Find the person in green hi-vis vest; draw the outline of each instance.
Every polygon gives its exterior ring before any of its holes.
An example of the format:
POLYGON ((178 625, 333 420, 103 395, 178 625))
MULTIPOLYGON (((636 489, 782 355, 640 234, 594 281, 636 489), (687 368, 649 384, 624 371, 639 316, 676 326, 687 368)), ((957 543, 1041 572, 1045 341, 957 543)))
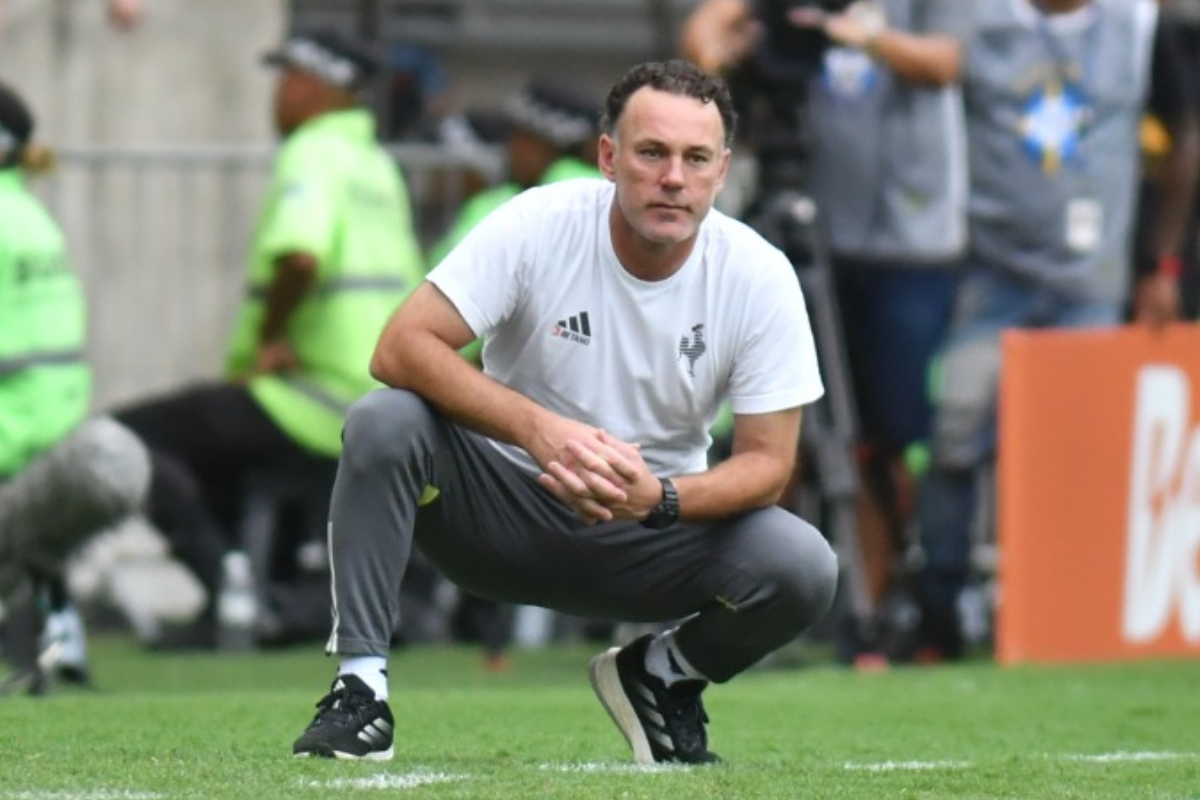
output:
MULTIPOLYGON (((254 236, 248 265, 247 292, 235 324, 223 381, 205 383, 122 410, 117 416, 146 439, 155 461, 150 517, 208 591, 210 602, 195 624, 155 644, 162 647, 203 647, 215 643, 217 595, 234 556, 243 563, 234 534, 248 473, 316 460, 335 468, 344 413, 352 402, 378 384, 369 375, 369 357, 388 316, 425 275, 405 184, 398 167, 376 140, 375 120, 358 98, 380 67, 373 53, 364 46, 332 31, 296 33, 263 60, 280 71, 273 105, 276 125, 283 139, 254 236)), ((313 497, 327 497, 328 485, 314 488, 313 497)))
POLYGON ((473 195, 465 202, 448 230, 429 252, 428 265, 431 270, 488 214, 527 188, 579 177, 601 178, 594 152, 601 109, 584 91, 566 83, 537 79, 508 100, 501 112, 507 129, 503 138, 507 149, 508 180, 473 195))
POLYGON ((68 262, 64 236, 54 219, 27 188, 26 177, 52 165, 51 151, 31 141, 35 119, 22 98, 12 89, 0 83, 0 608, 15 606, 14 617, 36 615, 29 630, 40 631, 40 642, 16 633, 23 626, 15 622, 6 629, 0 649, 24 671, 19 676, 35 691, 47 688, 41 679, 53 676, 83 683, 89 678, 83 622, 69 599, 63 573, 67 557, 81 544, 141 508, 149 482, 149 459, 139 439, 109 418, 89 418, 92 374, 85 358, 86 302, 82 284, 68 262))

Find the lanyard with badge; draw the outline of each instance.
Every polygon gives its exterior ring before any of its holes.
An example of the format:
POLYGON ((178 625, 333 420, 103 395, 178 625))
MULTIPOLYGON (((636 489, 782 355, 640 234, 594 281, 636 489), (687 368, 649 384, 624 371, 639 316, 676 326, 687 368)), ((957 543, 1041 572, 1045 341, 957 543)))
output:
MULTIPOLYGON (((1086 169, 1084 158, 1079 152, 1094 109, 1094 100, 1088 87, 1090 79, 1095 76, 1099 50, 1100 6, 1092 4, 1093 16, 1089 22, 1090 30, 1084 45, 1084 58, 1088 62, 1074 80, 1071 73, 1071 60, 1058 36, 1053 32, 1047 14, 1039 13, 1038 34, 1054 66, 1059 91, 1057 116, 1059 125, 1065 126, 1060 134, 1064 161, 1073 162, 1076 169, 1082 171, 1086 169), (1069 136, 1066 130, 1068 126, 1074 129, 1069 136)), ((1081 191, 1067 201, 1064 220, 1064 237, 1066 245, 1074 252, 1083 254, 1095 251, 1102 241, 1104 226, 1104 205, 1095 193, 1081 186, 1081 191)))

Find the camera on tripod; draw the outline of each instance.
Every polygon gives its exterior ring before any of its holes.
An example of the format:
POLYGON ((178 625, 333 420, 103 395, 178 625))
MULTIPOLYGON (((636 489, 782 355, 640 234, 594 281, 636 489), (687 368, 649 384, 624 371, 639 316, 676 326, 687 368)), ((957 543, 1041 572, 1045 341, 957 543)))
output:
POLYGON ((792 17, 798 10, 832 14, 844 11, 854 0, 754 0, 751 7, 762 32, 757 45, 731 78, 734 97, 738 98, 748 144, 758 158, 762 183, 759 193, 770 194, 781 189, 801 190, 805 183, 808 148, 806 117, 809 85, 822 68, 823 56, 832 44, 819 25, 799 25, 792 17))
POLYGON ((821 58, 831 42, 819 27, 799 26, 790 18, 794 12, 806 10, 831 14, 845 11, 855 0, 754 0, 754 13, 765 34, 754 57, 764 71, 764 76, 776 82, 796 84, 806 81, 820 68, 821 58))
POLYGON ((806 193, 809 141, 807 127, 809 86, 822 68, 823 56, 832 44, 819 25, 799 25, 792 17, 795 12, 805 10, 827 14, 839 13, 851 5, 854 0, 754 0, 751 8, 763 33, 756 47, 730 80, 740 107, 747 144, 754 152, 758 165, 758 187, 745 215, 746 221, 788 254, 798 269, 818 257, 814 250, 820 247, 811 223, 816 214, 806 193))

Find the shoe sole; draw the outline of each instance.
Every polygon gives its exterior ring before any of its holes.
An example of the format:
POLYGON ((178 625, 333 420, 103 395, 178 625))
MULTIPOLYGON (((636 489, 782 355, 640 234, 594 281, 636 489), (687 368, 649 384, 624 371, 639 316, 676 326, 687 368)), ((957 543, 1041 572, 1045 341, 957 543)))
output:
POLYGON ((385 751, 373 751, 364 755, 357 755, 346 752, 331 750, 327 752, 308 751, 293 753, 294 758, 305 758, 312 757, 345 760, 387 761, 392 760, 394 753, 394 748, 390 747, 385 751))
POLYGON ((635 763, 645 765, 652 765, 656 763, 642 725, 627 695, 621 682, 616 660, 620 647, 613 647, 593 658, 589 665, 591 683, 596 695, 632 749, 635 763))

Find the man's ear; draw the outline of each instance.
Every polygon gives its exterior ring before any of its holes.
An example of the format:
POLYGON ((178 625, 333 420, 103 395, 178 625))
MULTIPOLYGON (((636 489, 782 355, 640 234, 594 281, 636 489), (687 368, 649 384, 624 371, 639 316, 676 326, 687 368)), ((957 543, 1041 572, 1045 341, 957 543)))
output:
POLYGON ((615 181, 615 165, 617 149, 617 143, 615 138, 606 133, 600 135, 598 143, 598 150, 597 165, 606 178, 611 181, 615 181))

